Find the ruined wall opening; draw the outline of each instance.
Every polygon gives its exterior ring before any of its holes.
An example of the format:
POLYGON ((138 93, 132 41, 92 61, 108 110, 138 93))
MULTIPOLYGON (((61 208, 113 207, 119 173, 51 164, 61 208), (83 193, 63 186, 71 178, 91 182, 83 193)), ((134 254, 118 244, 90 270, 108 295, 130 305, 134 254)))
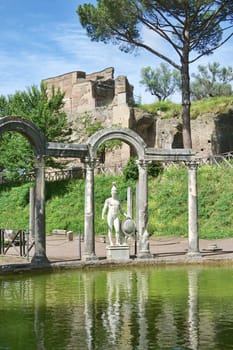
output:
POLYGON ((172 148, 178 149, 180 148, 184 148, 183 139, 182 133, 179 130, 174 136, 172 144, 172 148))
POLYGON ((184 148, 183 138, 182 131, 182 124, 178 123, 178 125, 176 127, 177 132, 175 134, 173 138, 172 144, 172 148, 184 148))

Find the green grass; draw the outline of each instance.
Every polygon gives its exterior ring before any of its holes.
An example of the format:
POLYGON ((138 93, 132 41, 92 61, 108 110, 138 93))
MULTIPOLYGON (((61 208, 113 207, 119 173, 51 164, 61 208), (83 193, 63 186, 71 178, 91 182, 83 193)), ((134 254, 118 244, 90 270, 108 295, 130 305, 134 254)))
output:
MULTIPOLYGON (((198 101, 193 101, 191 105, 191 119, 195 119, 199 116, 208 113, 226 113, 233 109, 233 96, 227 97, 223 96, 221 97, 206 98, 198 101)), ((181 118, 181 105, 170 101, 161 101, 150 104, 141 105, 138 107, 147 112, 158 115, 162 119, 167 119, 175 117, 181 118)))
POLYGON ((139 108, 149 113, 158 115, 161 119, 167 119, 175 117, 181 117, 181 105, 179 104, 174 103, 170 101, 161 101, 150 104, 144 104, 139 106, 139 108))
MULTIPOLYGON (((212 239, 216 238, 233 237, 233 213, 232 209, 233 203, 233 189, 232 184, 233 172, 233 168, 221 168, 206 166, 198 169, 198 201, 199 223, 199 233, 201 238, 207 238, 212 239)), ((149 224, 151 228, 149 231, 153 234, 161 236, 168 235, 187 237, 188 216, 187 209, 187 170, 184 168, 179 169, 171 168, 165 172, 161 178, 150 182, 149 187, 150 198, 149 199, 149 224)))
MULTIPOLYGON (((83 179, 52 182, 46 183, 46 230, 48 234, 54 229, 62 229, 71 230, 76 232, 80 229, 82 233, 84 229, 84 198, 85 184, 83 179)), ((1 208, 0 215, 0 227, 19 229, 28 228, 29 224, 29 189, 32 184, 26 184, 12 187, 1 185, 0 190, 0 204, 1 208)), ((111 195, 111 189, 113 181, 117 182, 119 197, 122 201, 123 207, 126 211, 127 186, 136 186, 131 181, 126 182, 123 177, 106 176, 95 176, 95 225, 96 233, 100 234, 106 231, 106 222, 101 220, 101 214, 104 200, 111 195)))
POLYGON ((217 113, 221 114, 222 113, 226 113, 233 109, 233 96, 226 97, 222 96, 223 97, 219 97, 207 98, 197 101, 192 102, 191 109, 191 119, 195 119, 199 116, 208 113, 217 113))
MULTIPOLYGON (((149 178, 149 231, 151 235, 162 236, 174 236, 187 237, 188 233, 187 170, 184 166, 178 169, 172 167, 156 178, 149 178)), ((233 237, 233 189, 232 185, 233 173, 233 168, 222 168, 205 166, 198 169, 198 185, 199 229, 200 237, 209 239, 229 237, 233 237)), ((70 180, 46 183, 46 230, 48 234, 54 229, 64 229, 83 232, 84 216, 84 194, 85 184, 83 179, 70 180)), ((0 190, 0 227, 6 227, 18 229, 28 228, 29 216, 29 189, 31 184, 23 184, 25 185, 11 187, 1 185, 0 190)), ((132 185, 135 194, 135 182, 125 182, 124 177, 104 176, 95 176, 95 228, 96 234, 106 233, 106 221, 101 221, 101 213, 104 201, 110 194, 112 182, 117 182, 119 196, 122 201, 123 207, 126 211, 126 204, 127 186, 132 185)))

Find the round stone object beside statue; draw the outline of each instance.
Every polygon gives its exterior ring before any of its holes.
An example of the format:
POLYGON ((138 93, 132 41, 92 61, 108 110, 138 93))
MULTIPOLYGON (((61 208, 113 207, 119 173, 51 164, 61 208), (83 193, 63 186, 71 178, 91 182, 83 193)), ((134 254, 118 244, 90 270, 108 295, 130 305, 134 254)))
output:
POLYGON ((122 222, 121 227, 122 230, 124 234, 128 236, 133 235, 134 235, 136 230, 136 226, 134 220, 128 217, 127 219, 122 222))

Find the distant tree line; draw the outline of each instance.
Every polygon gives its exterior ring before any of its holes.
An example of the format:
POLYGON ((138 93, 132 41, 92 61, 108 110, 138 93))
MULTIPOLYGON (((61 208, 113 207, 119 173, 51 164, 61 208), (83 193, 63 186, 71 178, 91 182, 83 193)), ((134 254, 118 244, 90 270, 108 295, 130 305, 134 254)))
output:
POLYGON ((118 46, 120 50, 127 53, 131 53, 136 50, 143 50, 160 59, 180 72, 181 80, 182 123, 182 131, 184 146, 186 148, 192 148, 191 128, 190 117, 191 98, 190 91, 190 65, 204 56, 209 55, 226 43, 233 35, 233 9, 232 0, 221 0, 216 1, 208 0, 181 0, 99 0, 94 4, 89 2, 85 2, 77 7, 77 12, 80 23, 86 30, 88 37, 93 41, 107 43, 111 43, 118 46), (158 38, 162 42, 158 46, 158 38))
MULTIPOLYGON (((198 65, 198 72, 192 74, 193 79, 190 85, 191 100, 199 100, 205 98, 220 96, 231 96, 233 93, 231 82, 233 81, 233 71, 232 67, 222 67, 218 62, 208 63, 208 66, 198 65)), ((156 96, 159 101, 163 101, 181 89, 181 77, 179 71, 173 69, 172 71, 167 64, 161 63, 159 67, 153 69, 152 67, 144 67, 141 71, 141 79, 140 83, 145 86, 146 90, 150 92, 152 95, 156 96)))

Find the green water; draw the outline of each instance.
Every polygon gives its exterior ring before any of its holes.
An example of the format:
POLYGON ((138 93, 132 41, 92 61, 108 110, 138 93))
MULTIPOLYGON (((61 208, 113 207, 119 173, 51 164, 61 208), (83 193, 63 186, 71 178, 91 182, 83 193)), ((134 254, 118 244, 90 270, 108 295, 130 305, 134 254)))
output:
POLYGON ((108 271, 68 271, 60 273, 42 274, 32 276, 0 277, 0 349, 15 350, 21 349, 32 350, 74 349, 127 350, 131 349, 176 350, 187 349, 220 350, 233 349, 233 268, 201 268, 197 267, 185 268, 162 268, 151 267, 147 268, 120 269, 108 271))

